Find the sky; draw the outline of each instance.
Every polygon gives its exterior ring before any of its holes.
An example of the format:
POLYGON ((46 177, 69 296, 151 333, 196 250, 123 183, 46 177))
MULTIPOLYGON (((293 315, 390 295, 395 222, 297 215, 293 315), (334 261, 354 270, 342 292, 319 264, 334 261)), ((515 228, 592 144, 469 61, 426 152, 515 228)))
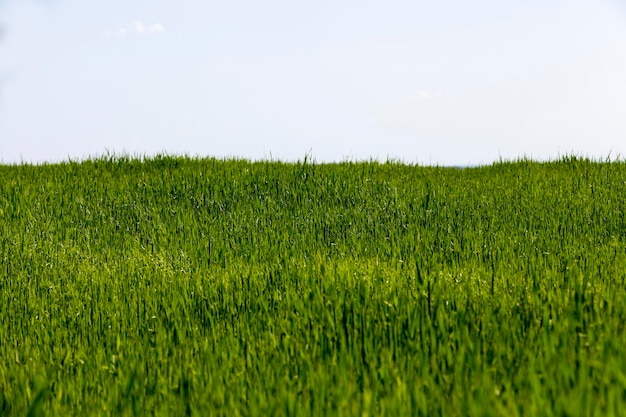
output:
POLYGON ((626 0, 427 1, 415 0, 219 1, 197 0, 110 0, 103 2, 68 0, 0 0, 0 163, 53 162, 112 154, 143 156, 161 154, 297 161, 307 156, 319 162, 374 159, 433 165, 478 165, 520 158, 547 160, 571 154, 598 159, 626 157, 626 0))

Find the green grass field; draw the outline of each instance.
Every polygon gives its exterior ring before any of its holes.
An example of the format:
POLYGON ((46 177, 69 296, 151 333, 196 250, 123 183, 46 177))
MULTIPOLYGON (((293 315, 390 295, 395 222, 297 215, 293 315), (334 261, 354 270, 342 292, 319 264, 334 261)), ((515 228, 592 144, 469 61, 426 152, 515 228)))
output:
POLYGON ((551 163, 521 161, 467 169, 436 168, 372 162, 331 164, 262 162, 160 156, 149 159, 109 156, 78 163, 0 166, 0 416, 142 415, 307 416, 621 416, 626 415, 626 162, 592 162, 572 156, 551 163))

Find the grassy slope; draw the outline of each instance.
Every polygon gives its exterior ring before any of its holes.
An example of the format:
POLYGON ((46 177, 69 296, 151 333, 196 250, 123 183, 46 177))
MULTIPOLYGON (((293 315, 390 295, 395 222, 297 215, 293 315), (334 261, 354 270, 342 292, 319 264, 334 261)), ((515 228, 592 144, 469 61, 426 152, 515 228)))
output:
POLYGON ((0 166, 0 414, 91 415, 127 414, 194 415, 612 415, 626 414, 626 166, 622 163, 595 163, 574 158, 543 164, 524 161, 463 170, 370 163, 349 163, 329 165, 207 160, 160 157, 144 161, 114 158, 47 166, 0 166))

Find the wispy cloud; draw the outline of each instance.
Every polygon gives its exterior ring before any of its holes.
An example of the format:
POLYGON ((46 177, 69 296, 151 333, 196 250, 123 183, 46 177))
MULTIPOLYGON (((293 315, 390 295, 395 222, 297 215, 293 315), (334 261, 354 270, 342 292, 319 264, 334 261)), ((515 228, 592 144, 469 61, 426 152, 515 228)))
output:
POLYGON ((165 27, 160 23, 146 24, 139 20, 134 20, 127 24, 122 25, 115 29, 103 32, 105 36, 122 38, 133 35, 145 36, 146 37, 158 35, 165 32, 165 27))
POLYGON ((430 100, 442 97, 442 94, 438 92, 434 92, 424 91, 420 90, 420 91, 415 92, 412 97, 413 100, 430 100))

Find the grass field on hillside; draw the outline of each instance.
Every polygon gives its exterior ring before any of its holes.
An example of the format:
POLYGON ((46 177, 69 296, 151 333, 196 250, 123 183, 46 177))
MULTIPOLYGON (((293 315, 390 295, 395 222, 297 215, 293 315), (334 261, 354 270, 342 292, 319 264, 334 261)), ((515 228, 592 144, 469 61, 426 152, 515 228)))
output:
POLYGON ((357 162, 333 164, 258 162, 161 156, 144 160, 114 156, 64 164, 0 166, 0 416, 44 415, 407 416, 517 416, 626 416, 626 163, 596 162, 571 156, 548 164, 524 160, 464 169, 410 166, 398 163, 357 162))

